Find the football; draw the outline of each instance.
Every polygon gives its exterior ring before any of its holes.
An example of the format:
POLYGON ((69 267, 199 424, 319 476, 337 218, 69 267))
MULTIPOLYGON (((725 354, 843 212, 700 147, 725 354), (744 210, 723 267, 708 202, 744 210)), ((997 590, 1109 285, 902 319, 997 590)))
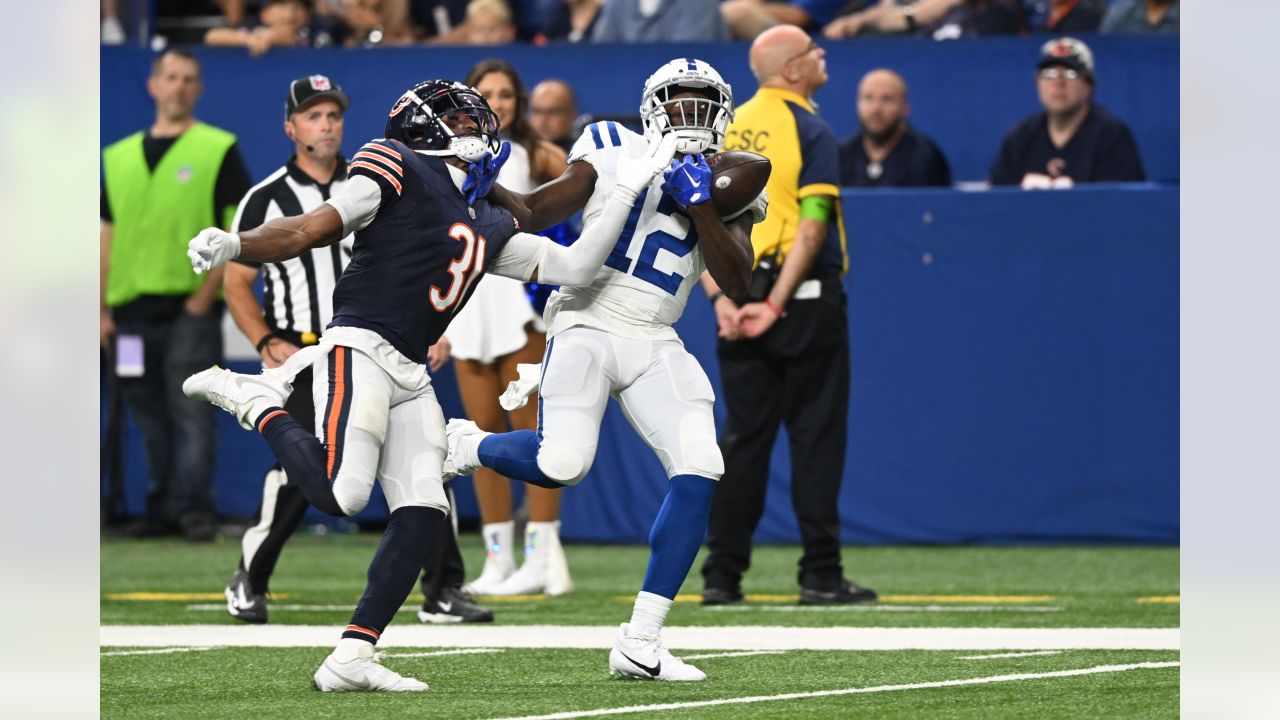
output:
POLYGON ((707 156, 707 162, 713 173, 711 198, 715 208, 722 217, 731 217, 745 209, 764 189, 771 171, 771 162, 762 155, 746 151, 727 151, 707 156))

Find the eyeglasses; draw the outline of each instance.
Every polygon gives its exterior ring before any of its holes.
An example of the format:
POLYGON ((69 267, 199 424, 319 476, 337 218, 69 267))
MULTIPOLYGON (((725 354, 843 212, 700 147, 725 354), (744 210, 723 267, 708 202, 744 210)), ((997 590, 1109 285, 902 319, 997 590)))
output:
POLYGON ((1063 67, 1049 67, 1039 70, 1038 75, 1039 79, 1052 80, 1062 79, 1071 80, 1081 79, 1081 75, 1077 70, 1063 67))
POLYGON ((783 64, 788 64, 793 61, 797 60, 806 56, 812 52, 819 49, 819 45, 815 42, 811 40, 809 46, 803 51, 785 60, 783 64))

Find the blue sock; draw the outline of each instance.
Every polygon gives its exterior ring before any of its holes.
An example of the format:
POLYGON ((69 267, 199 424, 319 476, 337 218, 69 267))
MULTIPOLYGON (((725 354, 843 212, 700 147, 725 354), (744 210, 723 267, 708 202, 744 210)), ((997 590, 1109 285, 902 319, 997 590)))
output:
POLYGON ((563 488, 563 484, 554 481, 544 475, 538 466, 537 461, 540 439, 535 431, 525 430, 518 430, 510 432, 490 435, 481 440, 477 449, 478 458, 483 466, 494 470, 504 476, 541 487, 554 489, 563 488))
POLYGON ((649 540, 651 552, 642 590, 670 599, 674 599, 690 570, 705 536, 712 499, 717 481, 705 477, 693 475, 678 475, 671 478, 666 496, 651 529, 649 540))

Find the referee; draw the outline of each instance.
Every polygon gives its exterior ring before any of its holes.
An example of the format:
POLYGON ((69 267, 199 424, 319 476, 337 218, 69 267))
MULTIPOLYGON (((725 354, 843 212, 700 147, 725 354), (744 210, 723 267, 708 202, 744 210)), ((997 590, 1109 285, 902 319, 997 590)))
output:
MULTIPOLYGON (((265 368, 276 368, 303 346, 315 345, 332 315, 332 290, 351 256, 352 239, 348 237, 339 243, 310 251, 295 259, 265 264, 239 261, 228 264, 224 280, 226 302, 236 324, 258 350, 265 368), (260 273, 264 278, 263 304, 259 303, 253 287, 260 273)), ((284 132, 295 145, 295 155, 242 198, 230 232, 245 232, 277 217, 300 215, 319 206, 347 181, 347 162, 340 153, 348 97, 336 83, 322 75, 312 75, 291 82, 285 104, 284 132)), ((276 464, 264 476, 262 499, 253 524, 244 534, 240 562, 225 592, 229 614, 250 623, 267 623, 266 597, 271 576, 285 542, 296 531, 309 505, 296 486, 288 483, 285 471, 276 464)), ((422 579, 427 601, 419 615, 424 622, 475 622, 492 620, 492 614, 460 593, 464 570, 453 533, 431 546, 443 548, 444 555, 427 565, 434 570, 422 579)), ((284 408, 298 422, 314 429, 314 405, 310 392, 293 392, 284 408)), ((294 387, 310 388, 313 382, 310 367, 296 377, 294 387)))

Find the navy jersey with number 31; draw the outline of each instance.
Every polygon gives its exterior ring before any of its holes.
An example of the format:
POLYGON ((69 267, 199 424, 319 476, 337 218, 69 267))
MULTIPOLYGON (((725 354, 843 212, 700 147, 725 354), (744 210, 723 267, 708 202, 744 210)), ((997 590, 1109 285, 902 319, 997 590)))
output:
POLYGON ((377 182, 382 191, 378 212, 370 224, 355 234, 352 258, 334 290, 332 326, 355 326, 377 332, 408 358, 424 364, 428 348, 439 340, 455 313, 464 305, 487 266, 517 231, 512 214, 482 199, 469 209, 442 158, 418 154, 395 140, 379 140, 365 144, 351 160, 350 177, 363 175, 377 182))

